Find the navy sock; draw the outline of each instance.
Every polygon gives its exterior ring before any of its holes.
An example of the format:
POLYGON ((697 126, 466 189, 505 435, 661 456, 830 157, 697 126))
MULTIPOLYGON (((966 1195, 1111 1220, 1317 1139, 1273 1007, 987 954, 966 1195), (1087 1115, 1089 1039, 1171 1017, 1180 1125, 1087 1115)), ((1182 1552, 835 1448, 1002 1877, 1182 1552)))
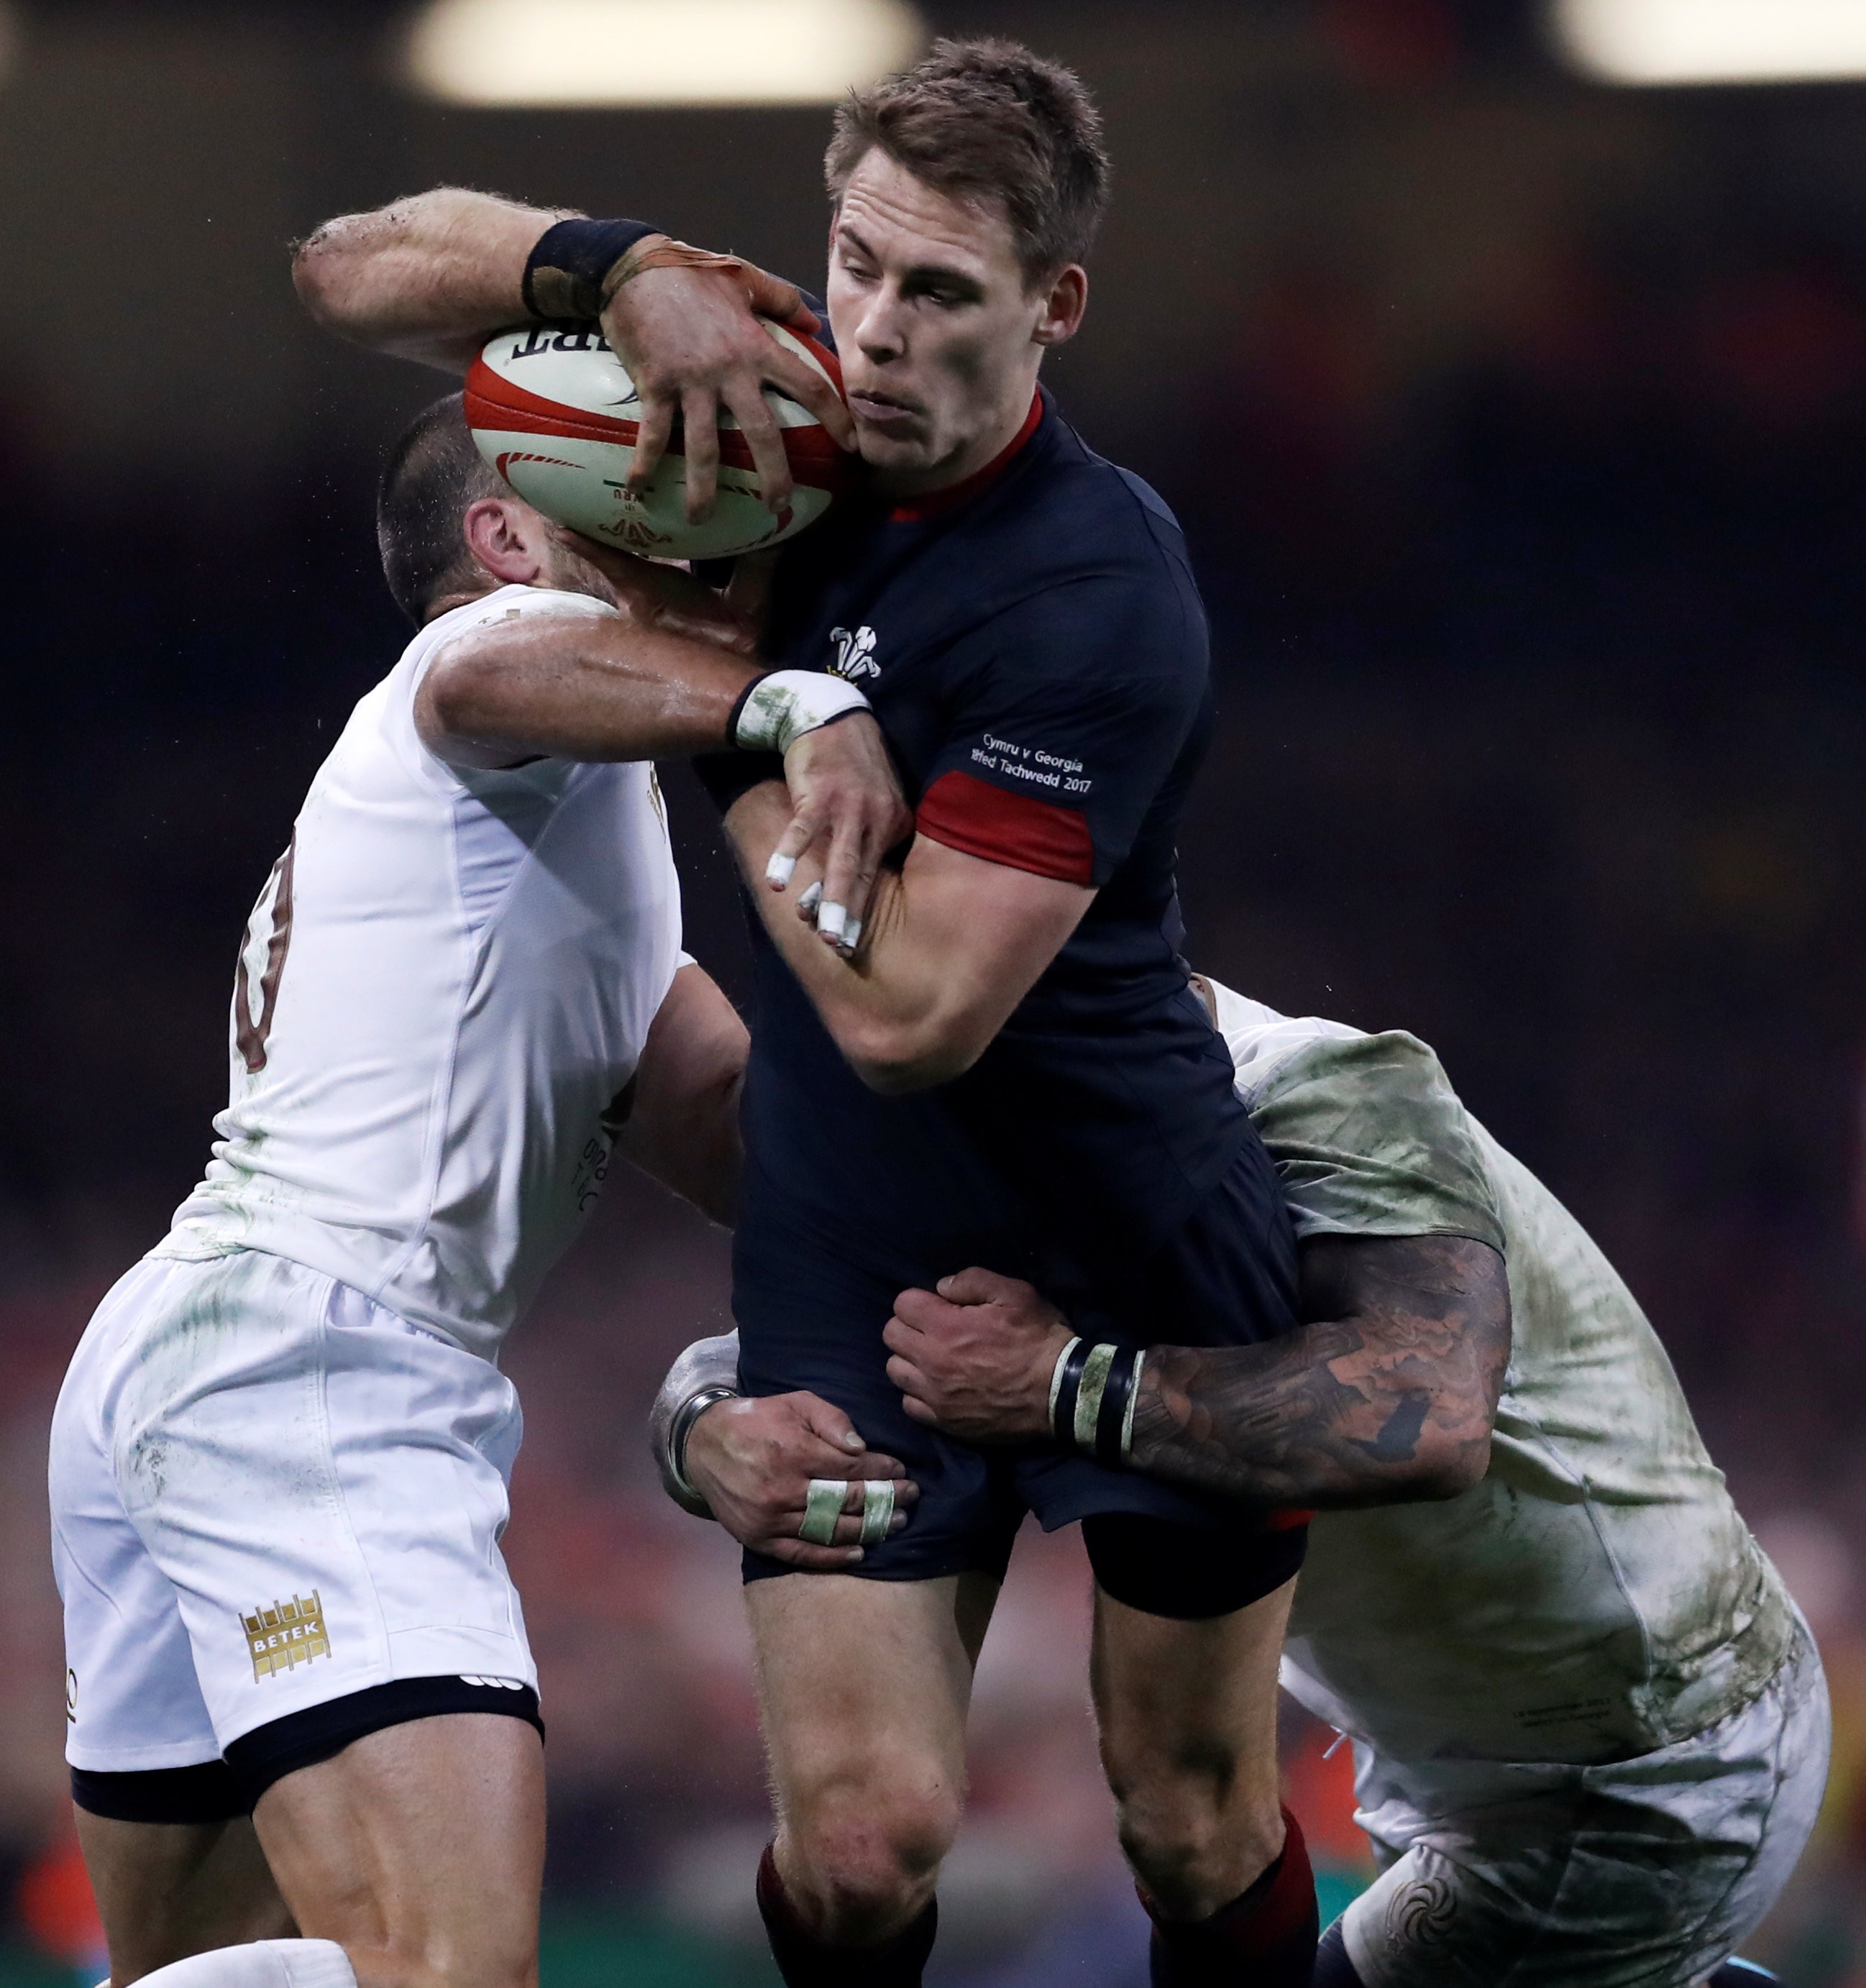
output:
POLYGON ((937 1901, 932 1901, 904 1930, 877 1946, 838 1946, 823 1941, 804 1923, 785 1889, 776 1865, 773 1848, 767 1845, 757 1874, 756 1897, 775 1961, 787 1988, 919 1988, 937 1931, 937 1901))
POLYGON ((1151 1952, 1151 1988, 1310 1988, 1317 1954, 1319 1915, 1312 1871, 1299 1824, 1286 1808, 1286 1842, 1279 1857, 1245 1892, 1205 1919, 1189 1923, 1162 1922, 1144 1896, 1154 1922, 1151 1952))

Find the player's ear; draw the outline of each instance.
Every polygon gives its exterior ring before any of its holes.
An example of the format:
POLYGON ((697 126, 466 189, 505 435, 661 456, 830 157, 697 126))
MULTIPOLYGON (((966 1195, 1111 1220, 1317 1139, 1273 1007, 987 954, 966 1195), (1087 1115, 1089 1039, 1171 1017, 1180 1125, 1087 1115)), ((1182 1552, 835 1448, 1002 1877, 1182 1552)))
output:
POLYGON ((1087 272, 1078 265, 1068 265, 1046 282, 1039 294, 1040 313, 1033 332, 1033 341, 1043 347, 1057 345, 1073 336, 1081 324, 1087 299, 1087 272))
POLYGON ((462 519, 463 535, 475 562, 492 577, 505 584, 532 584, 540 579, 546 571, 549 555, 549 527, 542 516, 519 500, 505 498, 482 498, 469 505, 462 519))

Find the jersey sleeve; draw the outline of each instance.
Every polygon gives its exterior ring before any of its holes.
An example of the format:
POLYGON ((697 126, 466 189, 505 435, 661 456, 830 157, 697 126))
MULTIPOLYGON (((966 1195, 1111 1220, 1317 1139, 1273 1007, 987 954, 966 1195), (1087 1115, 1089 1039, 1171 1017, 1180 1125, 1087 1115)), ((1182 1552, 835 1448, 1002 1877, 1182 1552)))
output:
POLYGON ((1277 1166, 1299 1239, 1320 1234, 1389 1236, 1444 1234, 1469 1237, 1503 1250, 1503 1235, 1494 1188, 1467 1114, 1432 1050, 1408 1033, 1394 1031, 1346 1040, 1320 1039, 1283 1060, 1246 1100, 1266 1148, 1277 1166))
POLYGON ((1175 594, 1121 575, 1086 576, 1043 591, 986 623, 952 660, 959 688, 945 739, 928 766, 915 819, 918 833, 985 860, 1084 886, 1101 886, 1130 850, 1156 795, 1205 708, 1204 636, 1175 594))

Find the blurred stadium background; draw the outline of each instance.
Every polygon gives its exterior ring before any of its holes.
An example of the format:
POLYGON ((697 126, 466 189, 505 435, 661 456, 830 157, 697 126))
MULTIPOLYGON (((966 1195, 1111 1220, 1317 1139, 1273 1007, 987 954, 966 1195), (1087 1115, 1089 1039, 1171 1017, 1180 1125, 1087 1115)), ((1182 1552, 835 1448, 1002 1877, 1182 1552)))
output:
MULTIPOLYGON (((224 1084, 225 1008, 237 935, 317 759, 404 637, 375 573, 368 506, 378 452, 438 381, 323 341, 295 312, 285 245, 324 217, 445 179, 650 218, 811 280, 820 270, 823 77, 800 58, 750 65, 789 105, 682 107, 741 42, 857 64, 946 29, 1012 32, 1080 66, 1106 105, 1120 178, 1087 330, 1053 382, 1090 441, 1152 479, 1188 526, 1214 615, 1223 722, 1182 850, 1195 959, 1277 1006, 1424 1035, 1479 1111, 1592 1225, 1655 1317, 1718 1456, 1823 1636, 1841 1720, 1829 1811, 1795 1889, 1754 1949, 1802 1988, 1866 1985, 1866 10, 1855 0, 1690 0, 1725 40, 1700 60, 1603 0, 1149 0, 874 5, 831 0, 455 0, 450 20, 361 0, 35 0, 6 14, 0 58, 0 433, 10 773, 0 792, 4 1083, 0 1087, 0 1986, 94 1980, 96 1939, 62 1793, 59 1638, 43 1533, 43 1431, 63 1361, 97 1295, 154 1238, 198 1171, 224 1084), (632 87, 677 106, 563 107, 546 60, 492 106, 520 46, 599 35, 624 60, 570 65, 584 95, 632 87), (1690 86, 1698 69, 1838 79, 1690 86)), ((748 1879, 766 1826, 732 1550, 658 1498, 639 1437, 643 1407, 669 1353, 725 1319, 723 1240, 642 1184, 620 1179, 512 1356, 529 1418, 509 1542, 544 1670, 553 1786, 546 1987, 735 1988, 772 1979, 754 1938, 748 1879)), ((1117 1862, 1084 1713, 1085 1577, 1073 1540, 1024 1540, 979 1680, 974 1815, 945 1891, 941 1988, 1140 1988, 1141 1926, 1117 1862)), ((1292 1716, 1289 1774, 1337 1901, 1361 1878, 1343 1753, 1292 1716)), ((736 906, 704 810, 676 777, 694 949, 732 986, 741 971, 736 906)))

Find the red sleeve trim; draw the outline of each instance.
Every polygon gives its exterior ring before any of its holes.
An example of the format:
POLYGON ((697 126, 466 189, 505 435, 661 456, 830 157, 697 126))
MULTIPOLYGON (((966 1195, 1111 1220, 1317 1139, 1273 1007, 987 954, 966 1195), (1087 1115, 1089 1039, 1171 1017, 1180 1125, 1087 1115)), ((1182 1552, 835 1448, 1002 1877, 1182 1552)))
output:
POLYGON ((1310 1523, 1317 1515, 1313 1510, 1295 1508, 1283 1508, 1270 1510, 1263 1519, 1263 1529, 1266 1531, 1277 1531, 1295 1529, 1310 1523))
POLYGON ((1094 844, 1083 813, 1046 800, 1001 789, 962 770, 942 774, 923 796, 916 816, 916 830, 941 844, 985 860, 1086 888, 1094 883, 1094 844))

